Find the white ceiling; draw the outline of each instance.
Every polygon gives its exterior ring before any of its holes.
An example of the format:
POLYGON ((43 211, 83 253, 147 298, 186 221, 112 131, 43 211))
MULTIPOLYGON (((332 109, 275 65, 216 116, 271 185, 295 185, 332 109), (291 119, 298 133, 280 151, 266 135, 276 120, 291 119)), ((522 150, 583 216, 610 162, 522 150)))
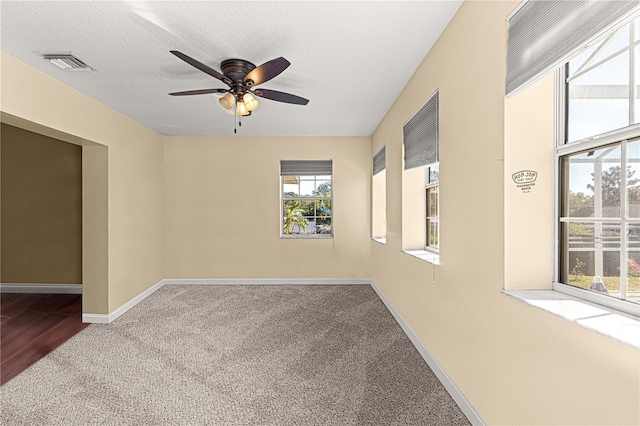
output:
POLYGON ((178 50, 220 71, 220 63, 227 58, 243 58, 258 65, 277 57, 283 56, 292 63, 283 73, 258 87, 292 93, 310 100, 307 107, 260 99, 260 108, 244 120, 237 134, 249 136, 368 136, 372 134, 460 5, 462 1, 276 1, 107 1, 2 1, 0 5, 1 29, 1 50, 162 134, 219 136, 233 134, 234 116, 219 105, 216 95, 173 97, 168 92, 226 87, 222 82, 190 66, 168 52, 178 50), (93 67, 98 72, 64 72, 34 53, 71 52, 93 67))

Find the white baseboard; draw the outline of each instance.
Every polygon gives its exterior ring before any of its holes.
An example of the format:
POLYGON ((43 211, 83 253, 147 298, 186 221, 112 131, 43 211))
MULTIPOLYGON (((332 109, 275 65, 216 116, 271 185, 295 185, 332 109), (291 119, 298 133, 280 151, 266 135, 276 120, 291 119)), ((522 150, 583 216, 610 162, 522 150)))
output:
POLYGON ((344 285, 369 285, 371 280, 364 278, 332 278, 328 279, 310 278, 272 278, 264 279, 163 279, 150 288, 141 293, 114 311, 108 314, 101 314, 83 313, 82 318, 83 322, 90 323, 109 324, 157 290, 165 285, 255 285, 300 284, 344 285))
POLYGON ((107 324, 113 321, 109 319, 109 315, 107 314, 93 314, 83 313, 82 316, 82 323, 86 323, 107 324))
POLYGON ((153 286, 139 294, 109 314, 100 314, 82 313, 82 321, 85 323, 95 323, 108 324, 116 319, 142 301, 150 295, 159 289, 164 285, 164 279, 153 285, 153 286))
POLYGON ((82 284, 58 284, 36 283, 0 283, 0 293, 36 293, 69 294, 82 294, 82 284))
POLYGON ((467 418, 474 425, 484 426, 485 423, 469 402, 426 347, 420 340, 410 327, 391 303, 375 285, 372 280, 370 282, 371 286, 376 292, 418 351, 428 365, 467 418))
POLYGON ((164 284, 169 285, 304 285, 370 285, 371 281, 367 278, 260 278, 200 279, 176 279, 171 278, 163 280, 164 284))

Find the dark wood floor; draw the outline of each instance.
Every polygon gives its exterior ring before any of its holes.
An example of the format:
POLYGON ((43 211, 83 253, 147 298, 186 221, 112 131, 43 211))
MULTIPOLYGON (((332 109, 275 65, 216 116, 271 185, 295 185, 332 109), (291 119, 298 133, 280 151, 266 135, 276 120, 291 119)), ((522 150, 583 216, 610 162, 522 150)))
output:
POLYGON ((89 325, 82 322, 81 295, 73 294, 22 294, 2 293, 1 297, 0 312, 0 361, 0 384, 4 384, 59 346, 67 340, 89 325))

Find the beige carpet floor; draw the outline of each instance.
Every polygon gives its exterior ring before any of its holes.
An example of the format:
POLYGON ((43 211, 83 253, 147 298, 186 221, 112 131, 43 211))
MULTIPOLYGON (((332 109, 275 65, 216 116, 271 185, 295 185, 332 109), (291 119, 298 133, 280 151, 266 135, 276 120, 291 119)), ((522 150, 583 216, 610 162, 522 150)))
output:
POLYGON ((468 425, 467 420, 413 346, 377 295, 369 286, 353 285, 186 286, 166 285, 110 325, 91 325, 30 368, 0 388, 0 420, 3 425, 378 425, 468 425))

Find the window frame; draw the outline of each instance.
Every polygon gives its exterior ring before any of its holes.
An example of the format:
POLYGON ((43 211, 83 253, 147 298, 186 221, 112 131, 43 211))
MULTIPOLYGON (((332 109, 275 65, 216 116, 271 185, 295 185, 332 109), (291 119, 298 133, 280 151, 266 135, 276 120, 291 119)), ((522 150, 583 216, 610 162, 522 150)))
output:
MULTIPOLYGON (((280 175, 280 239, 332 239, 334 236, 334 220, 333 181, 334 179, 332 170, 331 175, 322 174, 296 175, 299 179, 303 177, 313 177, 315 188, 318 176, 330 176, 331 188, 331 196, 327 197, 309 196, 287 197, 285 196, 284 187, 285 183, 284 180, 285 176, 280 175), (287 201, 329 201, 331 205, 331 215, 329 217, 331 221, 331 232, 328 234, 315 233, 311 234, 286 234, 284 231, 284 206, 287 201)), ((314 219, 318 217, 316 212, 314 219)), ((326 181, 326 179, 321 180, 326 181)))
MULTIPOLYGON (((569 107, 567 73, 568 75, 568 63, 556 70, 555 94, 554 169, 554 203, 553 208, 554 226, 553 269, 552 286, 553 290, 640 317, 640 304, 597 293, 560 282, 561 272, 561 263, 563 255, 563 245, 561 228, 562 224, 562 212, 563 182, 562 162, 565 157, 585 151, 598 149, 607 145, 619 143, 623 145, 637 140, 640 134, 640 123, 632 124, 626 127, 591 136, 576 141, 568 141, 568 121, 569 107)), ((636 63, 640 64, 639 58, 633 59, 633 51, 640 42, 631 40, 629 48, 630 54, 630 83, 636 85, 640 82, 633 81, 634 67, 636 63)), ((630 104, 634 104, 634 96, 638 95, 630 88, 630 104)), ((633 122, 633 108, 629 112, 630 122, 633 122)), ((621 217, 619 221, 623 223, 628 222, 629 218, 621 217)), ((624 24, 635 21, 637 15, 624 24)), ((627 240, 621 236, 621 246, 627 240)), ((609 59, 621 53, 617 51, 615 55, 609 55, 609 59)), ((634 30, 630 30, 631 38, 634 30)))
POLYGON ((386 209, 387 205, 386 200, 386 144, 384 144, 372 158, 371 192, 371 238, 372 240, 382 244, 386 244, 387 227, 386 216, 386 209), (377 208, 378 206, 373 204, 377 199, 374 195, 376 188, 376 176, 380 175, 383 172, 382 186, 381 188, 385 195, 379 199, 379 202, 383 204, 382 208, 377 208), (374 215, 374 211, 384 211, 384 218, 382 222, 384 230, 382 236, 376 236, 375 228, 378 223, 375 219, 374 215), (376 166, 376 158, 383 158, 379 155, 382 155, 384 159, 384 166, 376 172, 375 170, 376 166))
MULTIPOLYGON (((440 88, 436 88, 433 92, 411 117, 402 126, 403 136, 402 149, 403 164, 402 179, 402 205, 403 215, 402 238, 401 251, 415 257, 433 264, 439 264, 439 247, 428 246, 428 229, 426 225, 427 192, 426 187, 429 183, 429 170, 440 163, 439 153, 440 137, 440 109, 439 105, 440 93, 440 88), (407 173, 413 174, 410 179, 411 183, 407 185, 407 173), (414 175, 419 170, 422 176, 414 175), (405 215, 404 210, 411 212, 405 215), (408 199, 412 200, 409 204, 408 199)), ((438 198, 438 207, 441 205, 438 198)), ((438 213, 438 224, 440 217, 438 213)))
POLYGON ((425 181, 427 181, 425 184, 425 216, 426 220, 425 225, 425 250, 430 251, 435 253, 439 253, 440 249, 439 243, 440 239, 440 211, 439 168, 439 162, 426 166, 425 171, 426 176, 425 181), (430 239, 431 235, 430 230, 430 226, 431 222, 437 223, 438 229, 438 233, 437 237, 438 241, 438 245, 430 245, 430 239), (429 194, 435 190, 436 195, 436 216, 429 216, 430 206, 430 199, 429 194), (435 167, 437 168, 438 180, 432 181, 431 169, 435 167))

